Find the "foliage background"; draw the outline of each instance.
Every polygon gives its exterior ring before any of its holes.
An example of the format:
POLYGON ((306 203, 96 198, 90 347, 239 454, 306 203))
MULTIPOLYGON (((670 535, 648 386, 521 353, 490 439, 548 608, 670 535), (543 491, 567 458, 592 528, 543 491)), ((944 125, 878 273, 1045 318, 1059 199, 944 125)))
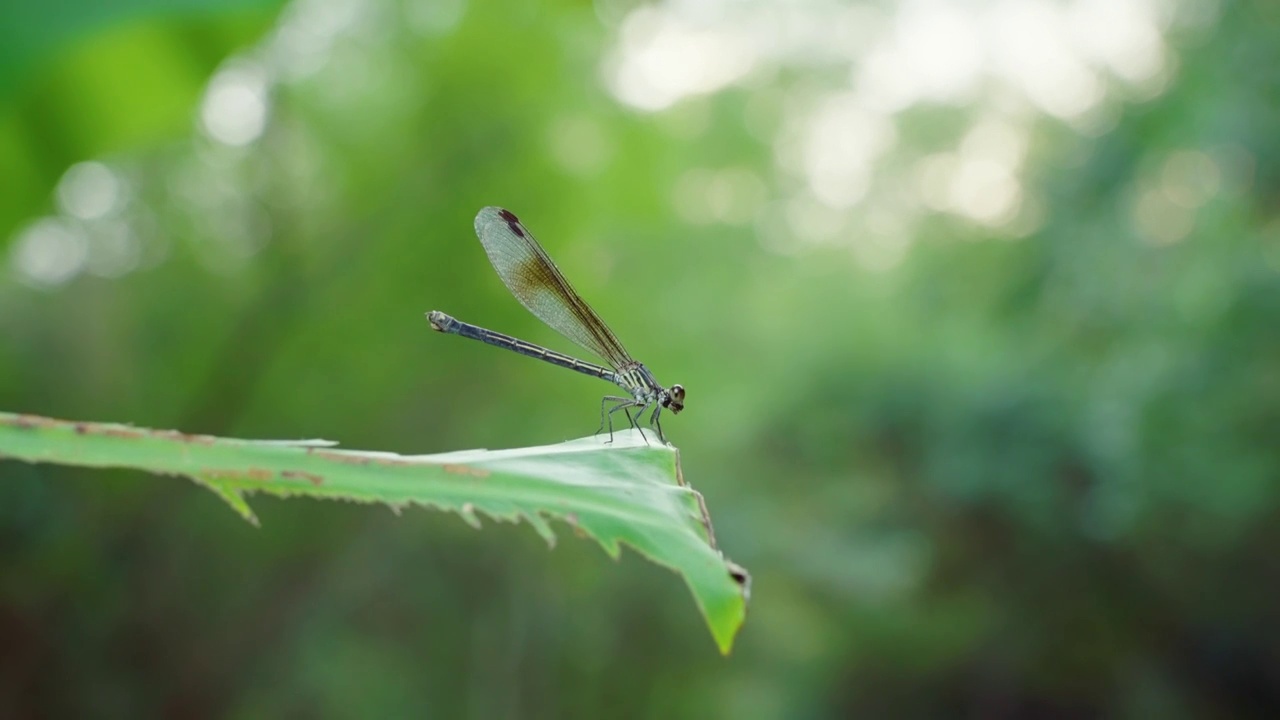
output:
POLYGON ((0 409, 245 437, 327 437, 352 448, 412 452, 549 443, 592 431, 599 388, 576 376, 429 332, 421 313, 435 308, 523 337, 565 347, 506 295, 470 234, 476 209, 498 203, 520 214, 578 286, 660 379, 689 387, 688 411, 665 425, 682 452, 685 476, 707 496, 722 548, 754 573, 753 605, 733 657, 720 659, 678 580, 630 554, 615 566, 590 544, 566 538, 551 553, 528 527, 471 528, 447 515, 259 499, 259 531, 184 482, 0 463, 0 713, 7 715, 634 717, 1266 717, 1279 710, 1280 330, 1280 12, 1263 0, 886 3, 383 2, 339 0, 165 6, 119 0, 88 16, 65 2, 6 10, 0 72, 0 233, 5 251, 0 296, 0 409))

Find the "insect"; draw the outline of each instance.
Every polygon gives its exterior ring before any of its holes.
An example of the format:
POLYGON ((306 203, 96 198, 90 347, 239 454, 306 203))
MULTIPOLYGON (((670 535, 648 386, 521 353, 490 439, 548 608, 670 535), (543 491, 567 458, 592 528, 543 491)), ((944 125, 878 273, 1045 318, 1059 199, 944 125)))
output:
POLYGON ((613 432, 612 415, 619 410, 624 412, 630 425, 644 432, 637 423, 651 407, 649 422, 662 442, 666 443, 659 417, 665 408, 676 415, 684 408, 685 388, 679 384, 663 387, 645 365, 632 357, 609 328, 572 287, 533 236, 511 211, 495 207, 484 207, 474 220, 476 233, 491 263, 504 284, 522 305, 542 321, 573 342, 607 361, 611 367, 595 364, 459 320, 440 311, 430 311, 426 316, 434 330, 470 338, 612 382, 627 392, 628 396, 606 395, 601 402, 601 430, 608 424, 611 441, 613 432))

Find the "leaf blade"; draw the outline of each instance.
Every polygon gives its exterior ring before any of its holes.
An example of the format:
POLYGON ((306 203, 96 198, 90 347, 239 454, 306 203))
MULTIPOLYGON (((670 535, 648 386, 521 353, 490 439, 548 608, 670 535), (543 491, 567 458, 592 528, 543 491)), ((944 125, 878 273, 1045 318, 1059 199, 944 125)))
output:
POLYGON ((495 451, 478 450, 414 456, 333 449, 317 441, 257 441, 189 434, 105 423, 70 422, 34 416, 0 413, 0 458, 91 467, 131 468, 159 474, 187 476, 212 489, 251 523, 255 519, 244 497, 253 493, 388 504, 393 510, 408 505, 451 511, 474 524, 478 512, 500 521, 526 520, 549 544, 556 539, 547 519, 559 519, 596 541, 613 558, 625 543, 649 559, 682 574, 721 652, 727 654, 745 617, 748 585, 747 575, 719 553, 701 495, 683 482, 675 449, 647 445, 636 433, 617 433, 611 447, 592 437, 549 446, 495 451))

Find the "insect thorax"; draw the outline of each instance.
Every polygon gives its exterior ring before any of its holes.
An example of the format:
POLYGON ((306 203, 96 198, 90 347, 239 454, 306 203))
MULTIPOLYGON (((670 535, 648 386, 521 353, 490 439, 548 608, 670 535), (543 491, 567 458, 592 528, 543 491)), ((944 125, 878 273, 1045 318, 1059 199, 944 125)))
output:
POLYGON ((616 375, 619 384, 638 400, 646 402, 657 402, 661 393, 661 389, 652 375, 642 363, 636 362, 617 368, 616 375))

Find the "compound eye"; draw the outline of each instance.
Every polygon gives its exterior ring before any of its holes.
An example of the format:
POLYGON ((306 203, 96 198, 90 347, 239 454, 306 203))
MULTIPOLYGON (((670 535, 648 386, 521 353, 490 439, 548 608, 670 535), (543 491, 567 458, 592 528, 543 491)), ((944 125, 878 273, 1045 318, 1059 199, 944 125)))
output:
POLYGON ((682 402, 685 398, 685 390, 683 386, 679 384, 675 384, 670 388, 670 392, 672 399, 678 402, 682 402))

